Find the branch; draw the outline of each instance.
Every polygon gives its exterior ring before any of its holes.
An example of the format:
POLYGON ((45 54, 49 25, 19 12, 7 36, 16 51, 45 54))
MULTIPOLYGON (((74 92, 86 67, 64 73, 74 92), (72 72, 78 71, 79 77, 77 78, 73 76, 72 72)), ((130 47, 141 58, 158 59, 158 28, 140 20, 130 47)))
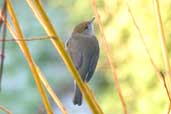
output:
POLYGON ((106 40, 106 37, 105 37, 103 28, 99 13, 98 13, 96 4, 96 0, 92 0, 92 4, 93 10, 97 20, 98 25, 100 30, 102 41, 103 46, 105 50, 108 62, 111 68, 111 69, 113 76, 114 82, 119 96, 121 101, 124 112, 124 114, 128 114, 127 107, 122 94, 118 80, 117 72, 116 72, 113 64, 112 63, 112 58, 110 54, 110 52, 111 52, 108 44, 106 40))
POLYGON ((0 106, 0 110, 1 110, 8 114, 12 114, 9 110, 2 106, 0 106))

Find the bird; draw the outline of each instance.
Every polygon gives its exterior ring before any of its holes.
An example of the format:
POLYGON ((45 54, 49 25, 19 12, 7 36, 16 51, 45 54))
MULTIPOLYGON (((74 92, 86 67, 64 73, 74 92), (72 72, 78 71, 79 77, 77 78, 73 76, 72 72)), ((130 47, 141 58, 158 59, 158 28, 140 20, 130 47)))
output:
MULTIPOLYGON (((67 51, 73 62, 75 67, 78 71, 80 75, 83 82, 89 82, 92 77, 94 73, 98 62, 99 56, 99 44, 97 39, 95 35, 93 23, 95 17, 94 17, 88 21, 84 21, 77 25, 74 28, 70 38, 66 41, 66 47, 67 51)), ((76 83, 76 81, 74 81, 74 91, 73 104, 78 106, 82 105, 82 94, 79 88, 76 83)))

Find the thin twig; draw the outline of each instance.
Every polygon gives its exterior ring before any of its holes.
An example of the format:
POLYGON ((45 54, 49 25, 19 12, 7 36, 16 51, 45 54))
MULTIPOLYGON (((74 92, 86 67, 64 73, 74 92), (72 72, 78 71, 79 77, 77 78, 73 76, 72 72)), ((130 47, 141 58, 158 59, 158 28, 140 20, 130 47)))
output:
MULTIPOLYGON (((163 60, 164 61, 165 69, 167 76, 169 76, 168 85, 167 87, 169 88, 168 91, 170 97, 171 95, 171 70, 169 58, 166 44, 166 40, 163 26, 162 19, 160 11, 160 5, 158 0, 154 0, 154 5, 156 16, 158 28, 158 33, 160 38, 160 42, 162 50, 163 60)), ((169 107, 168 111, 169 113, 170 111, 170 109, 169 107)), ((171 101, 169 105, 170 108, 170 106, 171 105, 171 101)))
POLYGON ((116 72, 113 64, 112 63, 112 59, 110 53, 110 49, 108 44, 106 40, 106 37, 105 37, 103 28, 99 13, 98 13, 96 4, 96 0, 92 0, 92 5, 97 21, 100 31, 102 40, 102 43, 105 50, 108 62, 110 64, 112 73, 113 75, 114 82, 116 86, 117 91, 119 95, 123 108, 124 112, 124 114, 128 114, 127 107, 122 94, 118 80, 117 72, 116 72))
MULTIPOLYGON (((164 86, 166 90, 168 96, 170 96, 169 93, 168 86, 167 88, 165 77, 163 73, 161 73, 163 82, 164 82, 164 86)), ((169 106, 167 114, 170 114, 171 106, 171 97, 169 97, 169 102, 170 100, 169 105, 169 106)))
POLYGON ((8 114, 12 114, 9 110, 2 106, 0 106, 0 110, 1 110, 8 114))
MULTIPOLYGON (((54 39, 57 37, 53 36, 38 36, 34 37, 31 37, 23 39, 24 38, 17 38, 19 37, 15 38, 8 38, 4 40, 1 40, 3 38, 0 38, 0 43, 1 42, 10 42, 23 41, 30 41, 39 40, 43 40, 54 39)), ((8 30, 9 28, 11 32, 12 30, 13 32, 12 27, 10 27, 10 25, 6 20, 5 24, 8 28, 8 30)), ((1 14, 0 16, 0 20, 1 18, 3 22, 4 20, 4 16, 3 18, 1 14)))
POLYGON ((3 72, 4 60, 5 48, 5 44, 4 40, 6 39, 6 24, 5 26, 6 21, 7 11, 6 10, 7 2, 8 1, 4 0, 4 4, 2 12, 2 16, 4 17, 2 32, 2 36, 3 38, 2 39, 3 43, 2 41, 1 51, 1 55, 4 55, 2 56, 1 56, 0 69, 0 91, 1 89, 1 85, 3 72))
MULTIPOLYGON (((150 61, 155 71, 156 75, 160 81, 162 85, 163 85, 165 89, 170 102, 171 102, 171 96, 170 96, 168 88, 166 83, 164 74, 161 72, 160 71, 157 67, 153 60, 148 48, 148 47, 144 39, 144 37, 140 29, 140 28, 136 22, 132 12, 127 2, 128 11, 136 28, 137 29, 139 34, 144 46, 147 53, 150 61)), ((170 104, 169 106, 169 111, 170 109, 170 104)))
POLYGON ((162 79, 160 78, 163 76, 160 75, 160 71, 155 64, 150 53, 147 45, 144 39, 144 37, 140 29, 140 28, 136 22, 131 10, 128 4, 127 3, 128 11, 132 19, 133 23, 135 26, 140 36, 140 38, 148 55, 150 61, 154 69, 156 74, 157 74, 157 76, 161 83, 163 83, 162 79))
POLYGON ((170 114, 171 108, 171 103, 169 103, 168 111, 167 114, 170 114))
MULTIPOLYGON (((1 42, 10 42, 23 41, 28 41, 41 40, 54 39, 57 37, 53 36, 35 36, 37 37, 24 38, 26 39, 20 38, 9 38, 2 40, 1 39, 2 39, 4 38, 0 38, 0 41, 1 42)), ((0 18, 0 23, 1 21, 5 23, 5 25, 9 25, 10 24, 6 22, 4 17, 1 13, 0 18)))
MULTIPOLYGON (((165 77, 163 73, 160 73, 161 76, 164 83, 164 87, 166 88, 167 95, 169 96, 169 91, 166 83, 165 77)), ((170 104, 171 102, 171 97, 170 96, 169 98, 170 104)))
MULTIPOLYGON (((60 100, 57 96, 57 95, 53 90, 51 86, 49 84, 45 77, 44 75, 43 77, 43 75, 38 67, 36 67, 36 70, 37 70, 39 74, 39 78, 40 78, 43 84, 46 88, 49 93, 54 101, 54 103, 58 106, 62 113, 63 114, 68 114, 67 110, 66 109, 63 104, 62 104, 60 100)), ((34 65, 36 66, 36 64, 34 65)))
POLYGON ((32 37, 23 39, 21 38, 15 38, 17 39, 13 38, 10 38, 3 40, 0 39, 0 42, 10 42, 23 41, 29 41, 42 40, 54 39, 56 37, 50 36, 39 36, 35 37, 32 37))
POLYGON ((162 50, 163 59, 166 71, 166 73, 169 77, 170 81, 169 82, 169 92, 170 94, 171 85, 170 87, 171 81, 171 69, 170 65, 169 58, 167 50, 166 41, 165 35, 163 27, 163 25, 161 17, 160 10, 159 1, 158 0, 154 0, 156 15, 158 28, 158 32, 160 37, 160 41, 162 50))

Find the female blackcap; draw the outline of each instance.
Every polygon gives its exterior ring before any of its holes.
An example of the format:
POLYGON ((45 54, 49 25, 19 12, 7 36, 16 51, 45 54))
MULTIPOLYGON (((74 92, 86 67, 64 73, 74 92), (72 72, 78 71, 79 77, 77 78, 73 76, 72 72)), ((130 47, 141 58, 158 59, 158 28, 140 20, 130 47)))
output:
MULTIPOLYGON (((99 56, 99 44, 97 40, 94 32, 93 21, 95 18, 93 17, 90 21, 86 21, 79 24, 75 27, 73 31, 71 36, 67 42, 66 45, 67 50, 73 62, 81 77, 84 82, 88 82, 92 77, 96 67, 99 56)), ((79 88, 76 83, 76 82, 73 83, 75 84, 74 93, 73 104, 76 105, 80 106, 82 103, 82 95, 79 88)))

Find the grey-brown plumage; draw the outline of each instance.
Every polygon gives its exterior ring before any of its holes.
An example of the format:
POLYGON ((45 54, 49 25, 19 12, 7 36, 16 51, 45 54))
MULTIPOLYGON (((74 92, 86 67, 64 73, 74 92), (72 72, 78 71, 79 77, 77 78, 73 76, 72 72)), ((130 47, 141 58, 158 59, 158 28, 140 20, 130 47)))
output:
MULTIPOLYGON (((93 19, 89 21, 83 22, 77 25, 74 29, 72 34, 70 38, 67 42, 66 44, 67 50, 76 68, 79 72, 81 77, 84 82, 88 82, 92 77, 96 67, 99 56, 99 45, 94 33, 92 21, 95 19, 93 17, 93 19)), ((82 95, 79 88, 76 84, 76 81, 75 83, 73 103, 73 104, 77 105, 81 105, 82 103, 82 95)))

